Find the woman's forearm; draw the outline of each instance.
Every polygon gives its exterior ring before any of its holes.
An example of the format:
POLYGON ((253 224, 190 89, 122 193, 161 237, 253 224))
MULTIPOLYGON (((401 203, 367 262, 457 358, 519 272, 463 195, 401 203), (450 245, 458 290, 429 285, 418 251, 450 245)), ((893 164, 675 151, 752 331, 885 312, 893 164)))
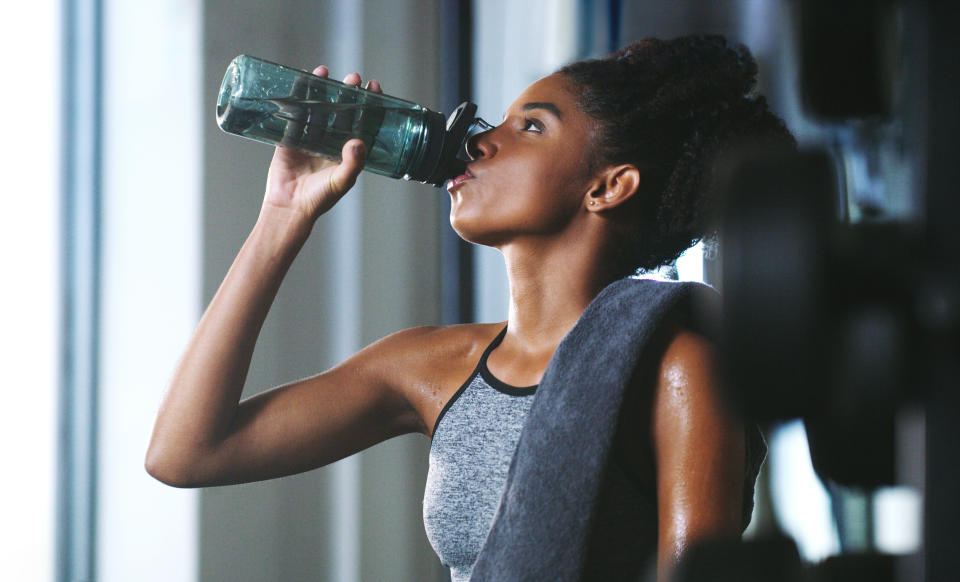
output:
MULTIPOLYGON (((217 480, 215 474, 234 471, 237 467, 217 467, 217 461, 229 436, 234 433, 239 402, 258 335, 287 270, 309 235, 315 220, 333 206, 354 184, 364 164, 366 149, 361 139, 351 139, 342 145, 340 163, 282 147, 276 148, 267 176, 265 196, 258 220, 202 318, 173 376, 158 413, 146 458, 147 471, 162 481, 180 485, 217 480)), ((361 76, 353 74, 344 79, 347 84, 359 86, 361 76)), ((318 66, 314 73, 326 77, 326 69, 318 66)))
POLYGON ((309 235, 313 222, 288 213, 264 211, 247 239, 198 325, 186 350, 177 366, 159 410, 147 456, 148 472, 165 481, 180 481, 229 434, 260 330, 287 270, 309 235))

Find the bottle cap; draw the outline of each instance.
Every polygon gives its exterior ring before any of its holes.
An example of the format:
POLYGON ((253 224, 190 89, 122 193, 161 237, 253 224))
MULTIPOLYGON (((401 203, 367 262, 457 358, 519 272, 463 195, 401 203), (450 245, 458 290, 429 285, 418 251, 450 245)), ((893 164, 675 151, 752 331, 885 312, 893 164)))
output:
POLYGON ((469 139, 478 133, 492 128, 484 121, 476 117, 477 105, 466 100, 447 118, 445 130, 437 124, 437 117, 442 124, 442 116, 429 115, 427 129, 427 150, 416 172, 411 172, 409 178, 442 187, 447 180, 466 172, 466 162, 471 160, 466 147, 469 139))

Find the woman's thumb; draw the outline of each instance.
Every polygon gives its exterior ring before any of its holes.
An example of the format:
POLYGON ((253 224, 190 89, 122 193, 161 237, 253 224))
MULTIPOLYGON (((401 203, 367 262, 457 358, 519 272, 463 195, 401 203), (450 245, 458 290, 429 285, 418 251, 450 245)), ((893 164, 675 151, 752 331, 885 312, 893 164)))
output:
POLYGON ((333 180, 338 190, 345 191, 352 187, 364 165, 366 152, 364 142, 358 139, 352 139, 344 144, 341 153, 342 161, 337 167, 333 177, 333 180))

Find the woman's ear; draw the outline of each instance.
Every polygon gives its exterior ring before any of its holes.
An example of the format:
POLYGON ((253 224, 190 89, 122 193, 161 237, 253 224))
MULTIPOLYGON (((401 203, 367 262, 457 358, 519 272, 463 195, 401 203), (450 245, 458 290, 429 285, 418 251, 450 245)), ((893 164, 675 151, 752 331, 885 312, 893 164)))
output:
POLYGON ((640 177, 638 168, 630 163, 609 167, 602 171, 595 181, 594 186, 587 194, 586 204, 589 211, 601 211, 613 209, 627 202, 639 191, 640 177))

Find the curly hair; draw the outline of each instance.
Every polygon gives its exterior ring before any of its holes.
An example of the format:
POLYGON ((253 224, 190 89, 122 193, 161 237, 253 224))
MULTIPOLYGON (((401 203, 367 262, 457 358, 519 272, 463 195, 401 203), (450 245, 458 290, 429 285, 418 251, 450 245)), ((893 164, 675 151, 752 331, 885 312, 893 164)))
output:
POLYGON ((625 273, 653 270, 674 261, 684 251, 708 235, 715 188, 715 162, 721 153, 738 145, 754 141, 795 148, 797 143, 781 119, 771 112, 764 97, 755 94, 757 65, 748 48, 741 44, 728 42, 723 36, 699 34, 668 40, 646 38, 606 57, 572 63, 557 71, 570 82, 579 108, 596 122, 593 138, 594 159, 589 160, 591 172, 608 165, 635 164, 641 175, 640 190, 622 209, 614 228, 617 267, 625 273))

